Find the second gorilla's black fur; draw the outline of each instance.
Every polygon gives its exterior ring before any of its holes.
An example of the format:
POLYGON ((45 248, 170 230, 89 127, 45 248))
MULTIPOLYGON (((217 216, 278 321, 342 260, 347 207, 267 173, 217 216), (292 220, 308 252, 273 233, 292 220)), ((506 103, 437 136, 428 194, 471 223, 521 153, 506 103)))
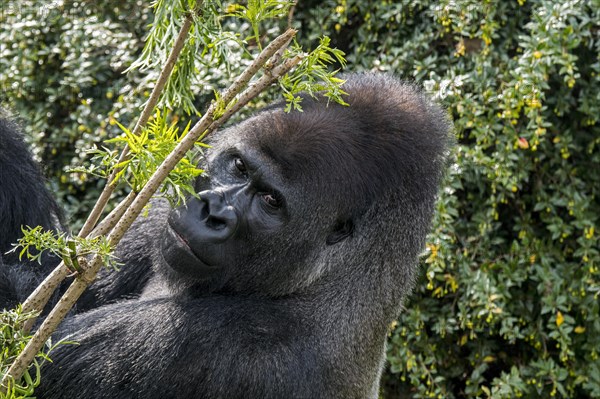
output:
MULTIPOLYGON (((79 341, 78 345, 61 346, 53 355, 54 362, 43 369, 42 384, 36 392, 41 398, 377 398, 387 330, 413 285, 417 260, 428 231, 450 141, 449 124, 443 111, 411 86, 383 74, 346 75, 347 107, 305 97, 302 112, 285 113, 281 105, 272 106, 251 118, 216 135, 205 166, 210 177, 196 182, 201 199, 189 199, 186 206, 171 211, 164 203, 155 202, 148 218, 140 218, 119 248, 123 269, 106 275, 96 282, 78 305, 79 314, 69 317, 55 335, 79 341)), ((29 155, 23 150, 11 156, 0 157, 0 165, 13 162, 15 156, 29 163, 29 155)), ((0 140, 11 140, 8 128, 0 131, 0 140)), ((43 198, 47 193, 38 184, 34 186, 43 198)))
POLYGON ((53 198, 46 188, 38 166, 34 161, 15 125, 0 108, 0 308, 23 301, 27 296, 42 280, 45 274, 57 264, 58 260, 50 256, 44 256, 42 265, 29 265, 25 266, 17 265, 19 253, 11 250, 13 245, 22 234, 21 227, 28 226, 34 227, 40 225, 47 229, 58 228, 62 220, 62 214, 53 198))

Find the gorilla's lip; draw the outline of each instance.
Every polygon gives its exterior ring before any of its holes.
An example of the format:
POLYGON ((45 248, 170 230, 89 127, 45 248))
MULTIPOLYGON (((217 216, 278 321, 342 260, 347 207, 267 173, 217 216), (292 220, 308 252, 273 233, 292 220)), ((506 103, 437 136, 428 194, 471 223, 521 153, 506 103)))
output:
POLYGON ((175 230, 171 224, 172 223, 168 223, 168 226, 169 228, 180 241, 187 246, 191 253, 192 252, 191 247, 190 248, 188 241, 182 237, 180 233, 176 230, 175 230))
POLYGON ((214 267, 202 259, 193 251, 188 242, 177 230, 171 223, 170 219, 167 224, 167 229, 169 233, 173 236, 179 244, 180 247, 190 254, 199 262, 203 265, 207 267, 214 267))

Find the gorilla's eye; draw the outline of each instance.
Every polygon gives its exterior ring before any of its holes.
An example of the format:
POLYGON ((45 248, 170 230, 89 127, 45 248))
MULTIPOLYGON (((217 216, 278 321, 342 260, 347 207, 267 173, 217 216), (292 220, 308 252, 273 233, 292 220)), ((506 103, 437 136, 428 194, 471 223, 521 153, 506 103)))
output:
POLYGON ((236 168, 241 174, 246 175, 247 175, 247 169, 246 165, 240 157, 235 157, 234 160, 234 164, 236 168))
POLYGON ((279 196, 275 193, 264 193, 266 194, 262 194, 262 198, 266 204, 273 208, 280 208, 282 205, 282 201, 279 196))

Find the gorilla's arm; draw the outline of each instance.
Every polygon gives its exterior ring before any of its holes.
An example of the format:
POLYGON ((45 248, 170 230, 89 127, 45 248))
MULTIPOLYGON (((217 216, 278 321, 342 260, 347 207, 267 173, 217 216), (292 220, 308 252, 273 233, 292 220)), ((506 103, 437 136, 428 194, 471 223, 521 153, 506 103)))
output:
POLYGON ((58 335, 76 333, 77 345, 61 346, 52 357, 56 361, 43 370, 43 384, 35 391, 40 397, 121 398, 271 398, 302 398, 339 397, 326 394, 335 385, 324 386, 323 381, 326 375, 324 353, 317 348, 324 343, 316 337, 313 323, 297 316, 300 310, 290 301, 261 300, 253 298, 242 299, 229 296, 202 297, 192 301, 179 301, 167 298, 142 301, 128 301, 96 309, 67 320, 58 335), (100 390, 96 381, 102 381, 100 390))
POLYGON ((84 311, 121 300, 139 297, 150 280, 156 274, 151 265, 156 261, 157 253, 156 241, 163 233, 163 229, 167 216, 171 209, 167 201, 163 199, 154 199, 151 203, 148 215, 140 215, 122 239, 115 252, 116 257, 118 262, 123 265, 118 271, 102 269, 94 283, 86 290, 78 301, 76 307, 78 312, 84 311))

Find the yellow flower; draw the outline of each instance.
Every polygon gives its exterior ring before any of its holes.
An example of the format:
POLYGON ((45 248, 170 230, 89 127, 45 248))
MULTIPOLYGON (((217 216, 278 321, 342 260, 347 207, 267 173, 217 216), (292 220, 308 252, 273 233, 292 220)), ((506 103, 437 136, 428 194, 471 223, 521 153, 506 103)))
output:
POLYGON ((559 328, 563 323, 564 321, 564 317, 563 314, 559 311, 558 310, 556 320, 556 324, 559 328))

